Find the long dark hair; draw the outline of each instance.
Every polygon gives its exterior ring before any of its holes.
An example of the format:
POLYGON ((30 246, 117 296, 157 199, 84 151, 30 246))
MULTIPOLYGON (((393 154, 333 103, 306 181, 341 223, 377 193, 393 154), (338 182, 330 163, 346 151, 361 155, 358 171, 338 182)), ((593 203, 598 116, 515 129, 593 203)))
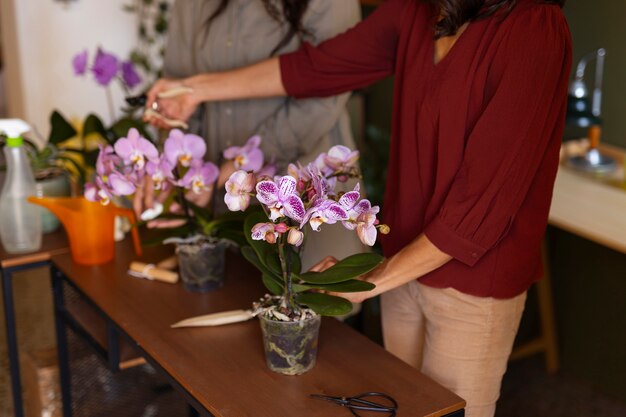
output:
MULTIPOLYGON (((302 24, 302 18, 308 6, 310 0, 281 0, 282 4, 282 13, 273 0, 258 0, 262 2, 268 14, 279 23, 286 22, 289 26, 289 30, 272 51, 270 55, 272 56, 285 46, 296 36, 301 38, 309 34, 302 24)), ((221 1, 218 7, 215 11, 209 18, 206 23, 207 28, 214 19, 224 12, 230 0, 219 0, 221 1)))
MULTIPOLYGON (((480 19, 486 17, 499 13, 508 13, 515 5, 518 0, 426 0, 429 2, 438 6, 443 17, 435 26, 435 38, 437 39, 442 37, 455 35, 460 27, 467 22, 480 19)), ((555 4, 561 7, 564 5, 566 0, 537 0, 539 2, 547 4, 555 4)))

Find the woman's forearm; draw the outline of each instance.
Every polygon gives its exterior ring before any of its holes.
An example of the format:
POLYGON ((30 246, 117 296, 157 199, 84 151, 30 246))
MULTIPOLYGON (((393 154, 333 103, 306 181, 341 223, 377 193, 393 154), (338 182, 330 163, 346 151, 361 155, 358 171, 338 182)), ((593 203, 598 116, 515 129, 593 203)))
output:
POLYGON ((184 79, 183 84, 193 89, 193 99, 199 103, 207 101, 230 100, 253 98, 260 98, 280 96, 285 96, 286 92, 282 83, 280 71, 279 59, 275 57, 252 65, 237 69, 218 73, 204 73, 184 79))
POLYGON ((394 256, 388 259, 379 267, 366 276, 365 280, 376 285, 375 289, 369 293, 365 293, 369 297, 377 295, 402 285, 423 276, 447 263, 453 258, 439 249, 423 234, 406 246, 394 256))

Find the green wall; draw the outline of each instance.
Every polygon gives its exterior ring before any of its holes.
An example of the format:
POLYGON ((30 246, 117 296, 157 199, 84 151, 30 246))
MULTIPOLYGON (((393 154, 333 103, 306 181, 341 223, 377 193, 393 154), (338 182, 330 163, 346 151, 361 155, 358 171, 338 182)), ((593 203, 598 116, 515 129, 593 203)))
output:
MULTIPOLYGON (((601 47, 607 50, 605 66, 602 108, 602 117, 604 121, 603 136, 603 141, 626 148, 626 0, 569 0, 564 9, 572 34, 574 67, 582 56, 601 47)), ((587 87, 592 88, 594 80, 595 60, 588 64, 586 77, 587 87)))

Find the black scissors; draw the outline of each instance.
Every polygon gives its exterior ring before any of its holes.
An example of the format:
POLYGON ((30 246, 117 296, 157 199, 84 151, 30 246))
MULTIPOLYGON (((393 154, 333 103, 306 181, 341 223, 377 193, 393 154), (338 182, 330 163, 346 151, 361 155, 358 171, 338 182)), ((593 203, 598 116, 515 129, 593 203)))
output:
POLYGON ((344 407, 348 408, 351 413, 355 416, 360 417, 356 410, 381 413, 388 413, 388 417, 395 417, 398 407, 397 402, 390 396, 386 394, 378 392, 367 392, 350 397, 341 397, 316 394, 310 394, 310 397, 332 402, 344 407), (368 400, 364 398, 372 399, 377 398, 384 401, 377 402, 368 400))

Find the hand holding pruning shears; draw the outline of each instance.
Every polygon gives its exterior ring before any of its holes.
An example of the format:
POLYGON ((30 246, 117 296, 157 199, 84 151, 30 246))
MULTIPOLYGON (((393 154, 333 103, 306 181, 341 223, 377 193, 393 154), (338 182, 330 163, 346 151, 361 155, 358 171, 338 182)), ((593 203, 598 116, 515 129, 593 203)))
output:
POLYGON ((193 89, 184 85, 178 80, 159 79, 151 88, 148 93, 139 96, 126 98, 126 101, 133 106, 145 106, 143 120, 159 128, 166 129, 179 128, 188 129, 187 121, 196 109, 199 103, 193 97, 193 89))

